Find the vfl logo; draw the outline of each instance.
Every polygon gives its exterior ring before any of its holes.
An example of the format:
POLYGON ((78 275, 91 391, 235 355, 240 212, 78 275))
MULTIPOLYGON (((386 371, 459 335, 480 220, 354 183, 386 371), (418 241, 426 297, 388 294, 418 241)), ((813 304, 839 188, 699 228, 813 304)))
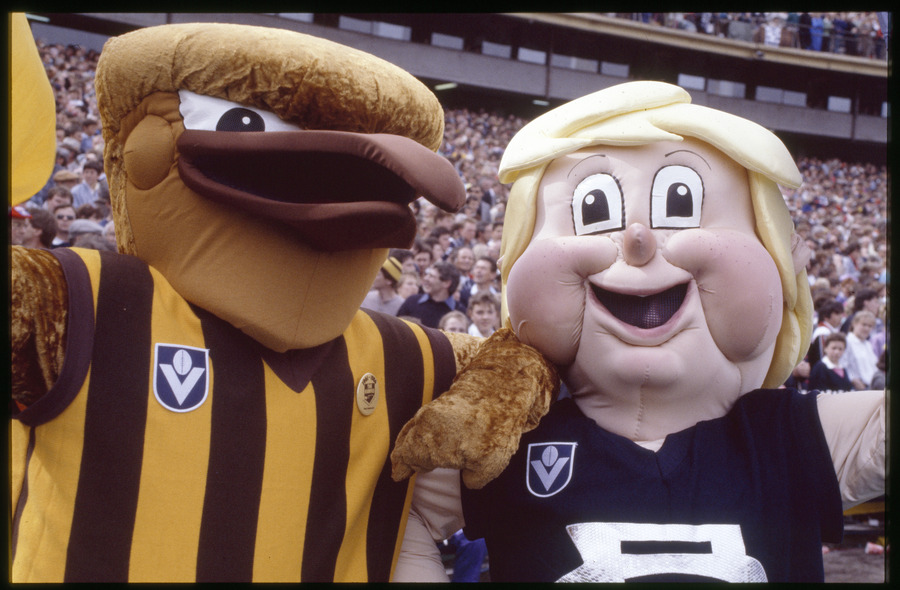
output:
POLYGON ((166 408, 175 412, 186 412, 194 410, 204 403, 208 395, 208 349, 198 348, 188 346, 157 343, 155 349, 154 394, 157 400, 166 408))
POLYGON ((551 443, 530 443, 528 449, 526 482, 529 492, 538 497, 548 497, 557 493, 567 486, 572 477, 573 469, 574 453, 577 443, 567 442, 555 442, 551 443))

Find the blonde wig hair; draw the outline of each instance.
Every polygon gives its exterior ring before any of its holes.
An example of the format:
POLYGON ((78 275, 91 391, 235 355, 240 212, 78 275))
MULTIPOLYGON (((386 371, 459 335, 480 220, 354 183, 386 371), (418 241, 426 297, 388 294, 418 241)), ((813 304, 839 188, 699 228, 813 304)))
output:
POLYGON ((690 95, 680 87, 660 82, 638 81, 614 86, 571 101, 531 121, 512 138, 501 161, 498 175, 502 183, 514 182, 508 200, 501 248, 502 322, 509 327, 506 284, 511 268, 530 242, 535 224, 538 188, 547 165, 556 158, 593 145, 638 146, 661 141, 681 141, 685 137, 696 138, 718 149, 747 169, 757 236, 774 260, 781 279, 784 304, 782 325, 777 338, 772 362, 762 387, 778 387, 807 352, 812 330, 812 303, 805 268, 795 269, 792 254, 794 227, 778 184, 794 188, 801 185, 801 175, 787 149, 774 134, 755 123, 728 113, 690 103, 690 95))

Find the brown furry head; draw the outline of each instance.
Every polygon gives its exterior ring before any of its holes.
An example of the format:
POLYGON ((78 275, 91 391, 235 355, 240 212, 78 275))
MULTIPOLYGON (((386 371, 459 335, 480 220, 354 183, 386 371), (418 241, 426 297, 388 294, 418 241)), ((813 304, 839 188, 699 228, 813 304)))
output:
POLYGON ((302 128, 372 133, 386 133, 406 136, 435 151, 439 147, 443 133, 443 111, 435 96, 411 75, 397 67, 371 55, 333 42, 291 31, 235 24, 188 23, 144 28, 109 40, 100 55, 95 82, 106 150, 105 157, 120 252, 136 254, 128 213, 122 198, 125 179, 122 150, 129 131, 127 118, 147 96, 157 92, 176 92, 181 89, 269 110, 288 122, 298 123, 302 128))

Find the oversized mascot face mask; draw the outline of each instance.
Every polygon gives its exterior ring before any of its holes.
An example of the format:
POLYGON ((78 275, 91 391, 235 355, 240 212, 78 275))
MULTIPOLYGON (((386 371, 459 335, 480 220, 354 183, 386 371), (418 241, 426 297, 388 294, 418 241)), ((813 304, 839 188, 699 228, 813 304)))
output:
POLYGON ((728 409, 740 393, 760 386, 770 365, 782 317, 782 286, 775 264, 755 234, 747 171, 722 153, 698 140, 686 139, 682 142, 661 142, 638 147, 595 146, 557 158, 545 170, 537 192, 537 213, 532 241, 510 271, 507 283, 510 322, 522 340, 540 350, 563 369, 567 385, 581 402, 605 408, 606 427, 632 438, 656 438, 666 431, 728 409))
POLYGON ((444 209, 458 210, 466 195, 452 164, 430 151, 439 145, 443 124, 441 106, 427 88, 407 73, 375 57, 331 42, 284 30, 224 24, 187 24, 145 28, 107 42, 98 65, 97 90, 106 148, 106 160, 120 249, 156 267, 183 297, 221 317, 273 350, 308 348, 338 337, 349 323, 386 256, 388 247, 407 247, 415 235, 415 220, 407 204, 421 193, 444 209))

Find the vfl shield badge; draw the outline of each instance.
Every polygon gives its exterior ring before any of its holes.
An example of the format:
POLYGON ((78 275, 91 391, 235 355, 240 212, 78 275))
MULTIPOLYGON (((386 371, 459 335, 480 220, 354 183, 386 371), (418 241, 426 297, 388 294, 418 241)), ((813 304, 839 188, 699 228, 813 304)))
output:
POLYGON ((153 384, 155 397, 166 408, 175 412, 189 412, 203 404, 208 395, 209 374, 208 349, 179 345, 157 343, 155 349, 155 367, 153 384))
POLYGON ((555 442, 551 443, 537 443, 529 444, 528 450, 526 482, 529 492, 538 497, 549 497, 564 489, 571 479, 573 472, 574 451, 578 443, 568 442, 555 442))

